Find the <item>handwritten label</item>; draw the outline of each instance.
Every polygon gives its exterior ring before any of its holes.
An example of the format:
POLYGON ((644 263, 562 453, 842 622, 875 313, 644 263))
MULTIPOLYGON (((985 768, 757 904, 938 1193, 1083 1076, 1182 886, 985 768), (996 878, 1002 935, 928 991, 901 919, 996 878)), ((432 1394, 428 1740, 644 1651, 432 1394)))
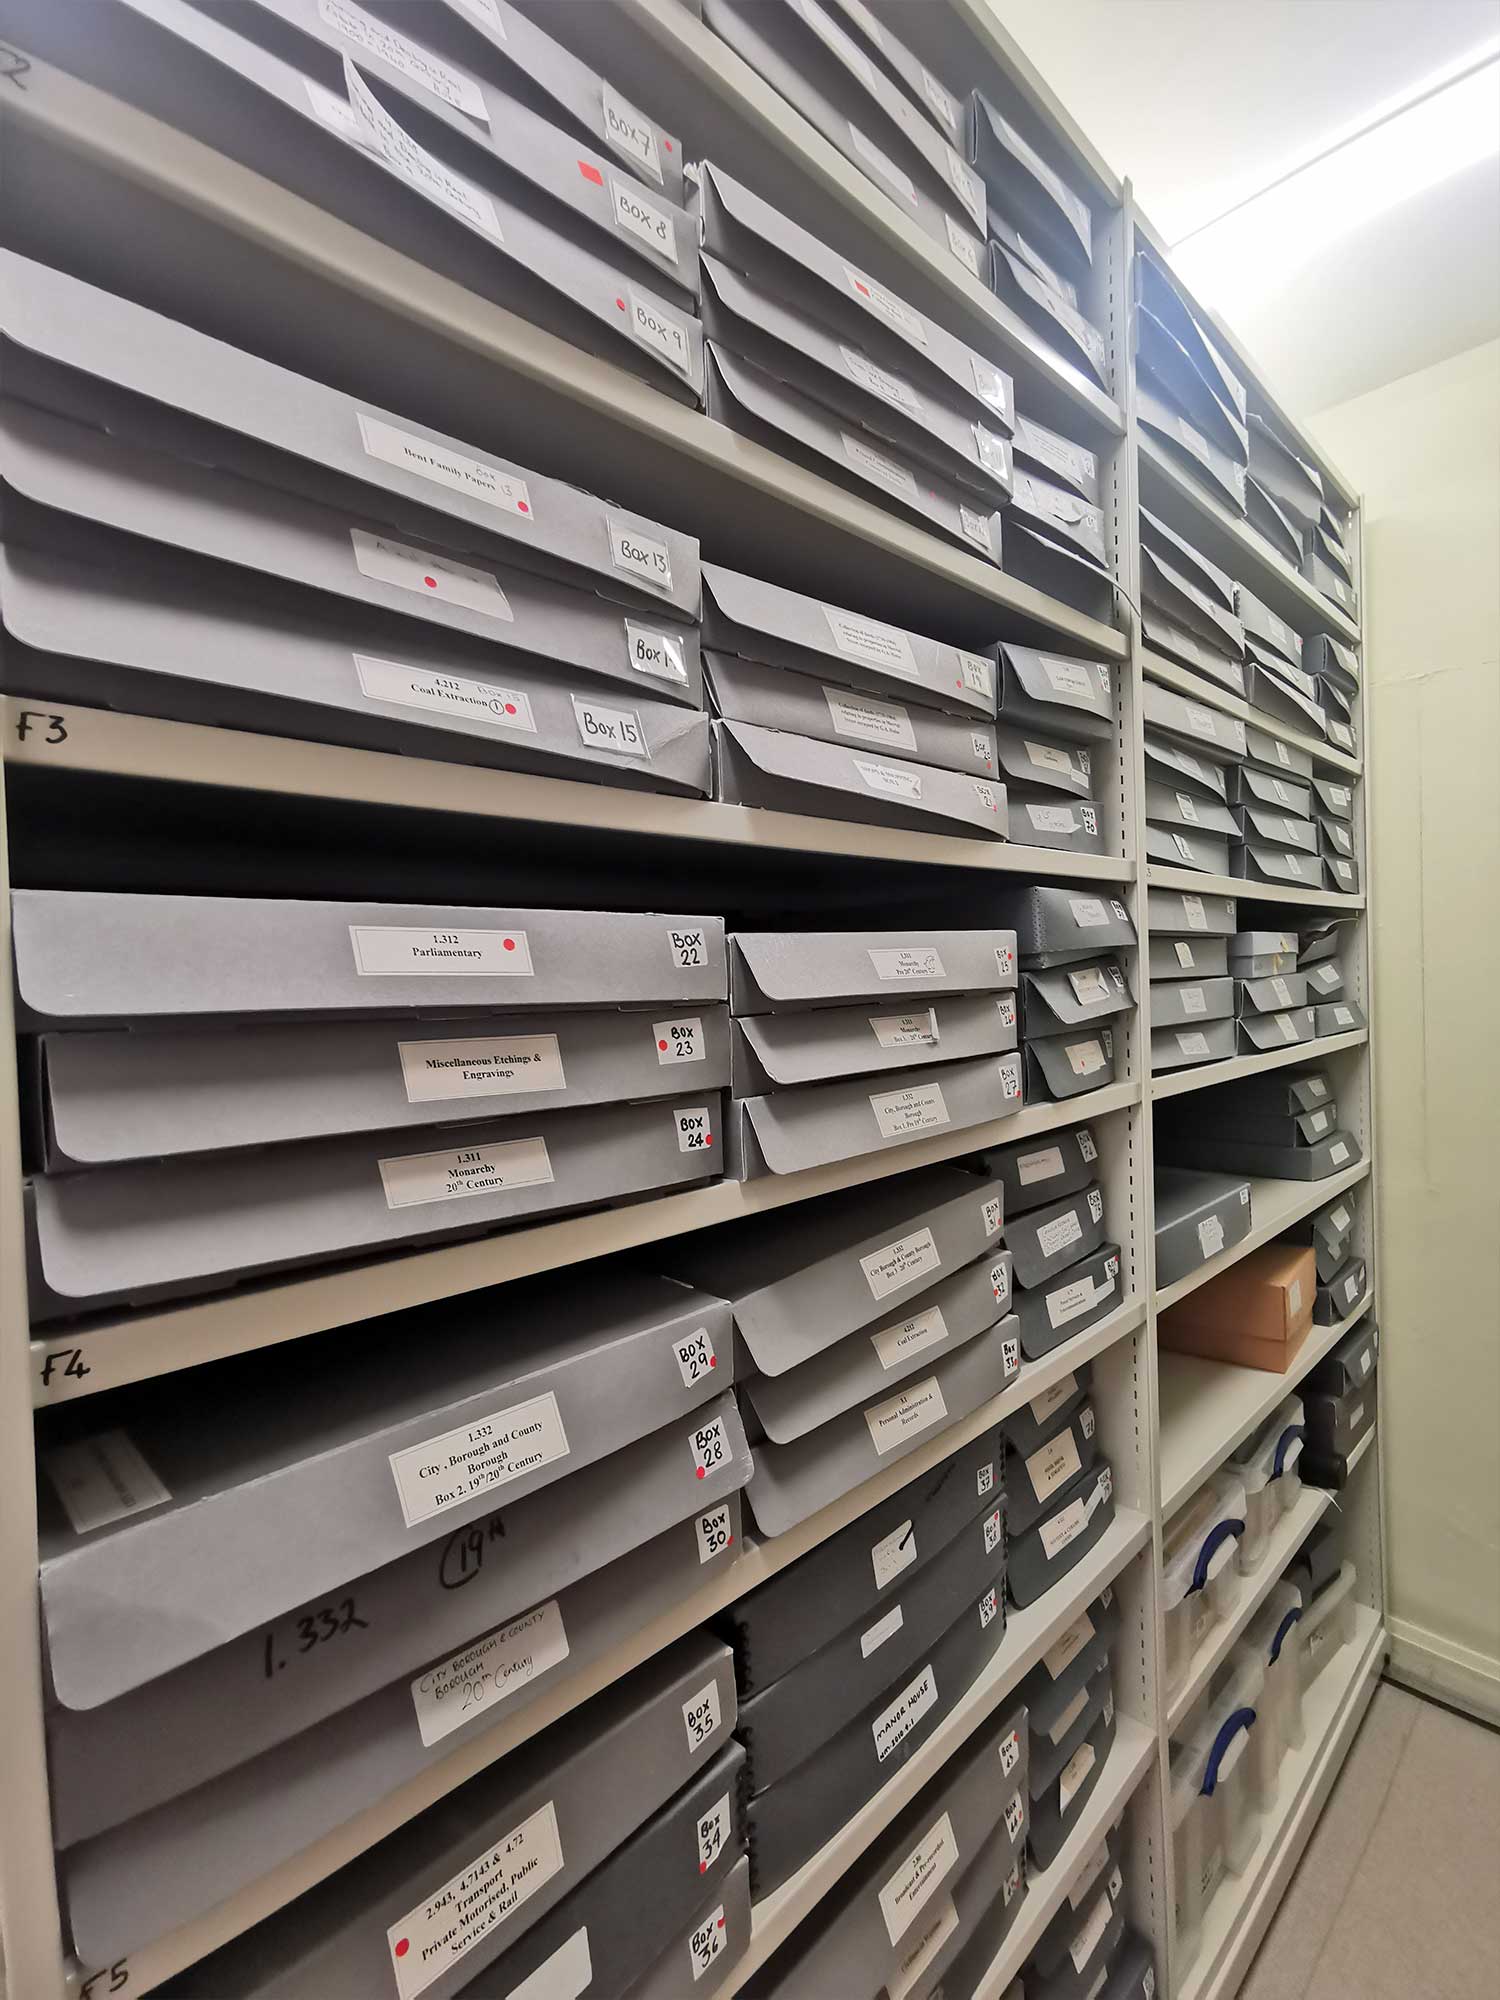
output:
POLYGON ((348 101, 358 126, 357 143, 378 154, 397 175, 432 202, 497 243, 506 240, 490 199, 483 191, 418 145, 386 112, 366 86, 348 56, 343 57, 343 74, 348 101))
POLYGON ((570 1650, 561 1611, 556 1601, 549 1601, 429 1669, 410 1684, 421 1741, 429 1748, 486 1712, 567 1658, 570 1650))
POLYGON ((708 1562, 733 1544, 732 1517, 730 1506, 727 1502, 698 1517, 694 1524, 699 1553, 700 1566, 708 1562))
POLYGON ((693 349, 687 325, 649 296, 627 285, 629 332, 638 343, 656 353, 689 381, 693 375, 693 349))
POLYGON ((646 535, 636 528, 610 514, 607 518, 607 529, 612 563, 615 568, 656 590, 670 592, 673 587, 670 552, 667 545, 646 535))
POLYGON ((876 1589, 882 1589, 917 1560, 917 1544, 912 1521, 908 1519, 886 1536, 871 1546, 871 1557, 876 1589))
POLYGON ((899 705, 853 695, 824 686, 822 690, 829 712, 831 725, 836 735, 863 742, 916 752, 917 743, 909 711, 899 705))
POLYGON ((937 1693, 934 1671, 928 1663, 873 1722, 871 1728, 878 1763, 884 1763, 904 1739, 913 1732, 922 1718, 936 1705, 937 1693))
POLYGON ((39 1455, 40 1467, 61 1502, 74 1532, 80 1535, 171 1501, 171 1495, 124 1430, 113 1429, 43 1450, 39 1455))
POLYGON ((441 62, 436 56, 346 0, 319 0, 319 14, 324 23, 371 55, 382 60, 450 106, 488 125, 489 120, 483 93, 474 78, 441 62))
POLYGON ((730 1460, 730 1449, 728 1437, 722 1416, 716 1416, 710 1422, 693 1430, 690 1436, 690 1447, 697 1477, 705 1478, 728 1464, 730 1460))
POLYGON ((672 217, 648 198, 635 184, 622 181, 613 175, 609 177, 610 194, 617 228, 675 266, 679 262, 672 217))
POLYGON ((704 1745, 720 1727, 721 1719, 719 1692, 717 1681, 711 1681, 681 1706, 689 1752, 695 1751, 704 1745))
POLYGON ((650 122, 613 88, 607 80, 602 80, 602 106, 605 138, 612 148, 634 166, 644 169, 659 185, 663 184, 663 174, 658 151, 656 133, 650 122))
POLYGON ((690 1387, 707 1378, 717 1365, 717 1358, 711 1337, 706 1327, 700 1327, 684 1338, 673 1343, 672 1349, 684 1387, 690 1387))

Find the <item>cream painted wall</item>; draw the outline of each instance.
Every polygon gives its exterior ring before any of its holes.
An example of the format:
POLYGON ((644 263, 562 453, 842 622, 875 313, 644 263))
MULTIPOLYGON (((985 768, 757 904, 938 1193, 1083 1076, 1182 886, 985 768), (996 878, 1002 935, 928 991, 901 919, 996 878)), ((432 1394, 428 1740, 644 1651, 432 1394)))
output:
POLYGON ((1366 498, 1366 679, 1371 712, 1371 847, 1376 879, 1373 949, 1377 1035, 1376 1104, 1381 1167, 1379 1224, 1383 1433, 1393 1664, 1415 1679, 1500 1719, 1500 974, 1500 342, 1491 342, 1320 414, 1309 427, 1366 498))

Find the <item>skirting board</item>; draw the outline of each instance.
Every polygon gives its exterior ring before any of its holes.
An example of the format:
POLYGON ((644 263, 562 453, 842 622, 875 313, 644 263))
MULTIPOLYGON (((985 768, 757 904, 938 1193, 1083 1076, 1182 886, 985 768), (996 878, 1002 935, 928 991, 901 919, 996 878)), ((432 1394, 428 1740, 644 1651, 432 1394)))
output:
POLYGON ((1490 1726, 1500 1727, 1500 1662, 1399 1618, 1387 1618, 1390 1650, 1385 1677, 1419 1694, 1426 1695, 1471 1715, 1490 1726))

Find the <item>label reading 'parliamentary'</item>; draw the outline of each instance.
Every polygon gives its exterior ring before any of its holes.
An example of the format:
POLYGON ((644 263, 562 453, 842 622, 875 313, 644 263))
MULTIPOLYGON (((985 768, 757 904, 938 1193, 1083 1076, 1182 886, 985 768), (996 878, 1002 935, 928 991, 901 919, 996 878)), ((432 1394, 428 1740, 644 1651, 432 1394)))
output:
POLYGON ((438 930, 409 927, 350 925, 349 935, 357 973, 361 976, 421 976, 434 977, 479 976, 531 977, 534 972, 527 933, 522 930, 438 930))
POLYGON ((422 1744, 429 1748, 491 1709, 568 1657, 569 1646, 559 1605, 554 1600, 538 1607, 431 1668, 410 1684, 422 1744))
POLYGON ((363 576, 509 623, 515 622, 511 607, 493 574, 360 529, 349 530, 355 564, 363 576))
POLYGON ((356 653, 353 657, 361 689, 367 700, 426 710, 505 731, 535 734, 537 727, 529 698, 521 691, 418 666, 356 653))
POLYGON ((941 1258, 930 1228, 923 1228, 860 1258, 860 1264, 873 1297, 878 1300, 911 1284, 914 1280, 940 1268, 941 1258))
POLYGON ((463 1868, 428 1899, 387 1930, 388 1944, 399 2000, 415 2000, 563 1869, 564 1862, 555 1809, 551 1801, 463 1868))
POLYGON ((554 1179, 545 1141, 540 1137, 381 1160, 377 1162, 388 1207, 392 1210, 414 1205, 507 1192, 552 1183, 554 1179))
POLYGON ((413 1527, 473 1498, 498 1489, 569 1454, 570 1450, 555 1393, 548 1392, 390 1455, 389 1462, 406 1526, 413 1527))
POLYGON ((894 1396, 865 1410, 864 1415, 876 1453, 883 1455, 934 1425, 946 1419, 948 1412, 937 1377, 929 1377, 920 1383, 903 1390, 894 1396))
POLYGON ((567 1088, 557 1035, 533 1035, 397 1043, 407 1100, 412 1103, 471 1097, 506 1097, 567 1088))
POLYGON ((940 1085, 933 1083, 923 1086, 912 1086, 885 1093, 871 1093, 869 1103, 882 1137, 887 1139, 904 1138, 947 1125, 951 1121, 940 1085))

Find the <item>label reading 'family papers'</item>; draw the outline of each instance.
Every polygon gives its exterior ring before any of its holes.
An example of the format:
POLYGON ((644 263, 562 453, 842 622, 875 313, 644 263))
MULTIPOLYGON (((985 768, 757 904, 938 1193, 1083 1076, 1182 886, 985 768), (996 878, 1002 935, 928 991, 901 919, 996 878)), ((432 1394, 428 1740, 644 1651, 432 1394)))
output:
POLYGON ((406 1526, 413 1527, 481 1494, 501 1489, 522 1477, 569 1455, 569 1446, 556 1395, 550 1392, 488 1415, 390 1455, 389 1462, 406 1526))

